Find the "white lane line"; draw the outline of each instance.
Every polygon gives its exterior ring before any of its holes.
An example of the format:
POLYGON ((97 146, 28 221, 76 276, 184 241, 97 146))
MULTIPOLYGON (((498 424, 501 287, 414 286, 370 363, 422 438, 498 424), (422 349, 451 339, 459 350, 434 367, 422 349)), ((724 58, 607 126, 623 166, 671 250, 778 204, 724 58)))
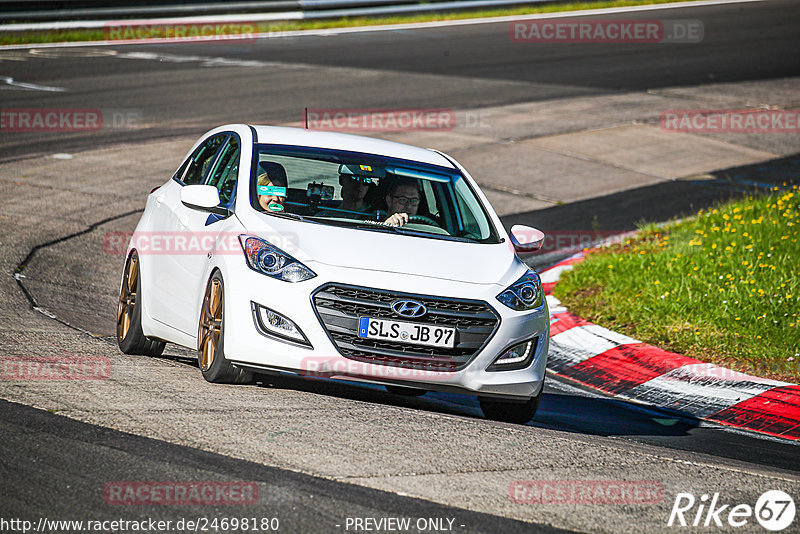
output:
POLYGON ((64 92, 68 90, 61 87, 47 86, 16 81, 11 77, 4 76, 0 76, 0 80, 11 86, 26 89, 53 92, 64 92))
POLYGON ((219 57, 188 55, 163 54, 147 52, 131 52, 115 54, 117 58, 128 59, 148 60, 169 63, 198 63, 202 66, 207 67, 270 67, 293 68, 303 68, 307 65, 296 63, 269 62, 256 60, 234 59, 219 57))
MULTIPOLYGON (((302 36, 331 36, 343 34, 449 27, 542 19, 554 19, 572 17, 592 16, 673 9, 762 2, 768 0, 701 0, 655 5, 645 5, 537 14, 441 21, 339 28, 269 32, 247 35, 248 39, 297 37, 302 36)), ((108 40, 97 41, 11 45, 0 46, 0 50, 39 48, 96 46, 116 46, 131 45, 155 42, 151 40, 108 40)), ((190 18, 165 20, 161 24, 175 24, 180 20, 191 22, 190 18)), ((247 20, 257 21, 257 14, 253 14, 247 20)), ((169 43, 179 43, 181 40, 173 39, 169 43)), ((99 21, 104 25, 115 21, 99 21)), ((130 24, 137 24, 135 20, 125 21, 130 24)), ((241 36, 230 36, 231 39, 241 39, 241 36)), ((241 16, 238 20, 244 20, 246 16, 241 16)), ((206 16, 201 20, 208 20, 206 16)), ((223 39, 214 39, 218 42, 223 39)))
POLYGON ((88 48, 70 49, 46 48, 38 47, 28 50, 28 57, 33 56, 40 58, 56 59, 67 58, 71 59, 76 58, 85 58, 115 56, 118 51, 111 49, 88 48))

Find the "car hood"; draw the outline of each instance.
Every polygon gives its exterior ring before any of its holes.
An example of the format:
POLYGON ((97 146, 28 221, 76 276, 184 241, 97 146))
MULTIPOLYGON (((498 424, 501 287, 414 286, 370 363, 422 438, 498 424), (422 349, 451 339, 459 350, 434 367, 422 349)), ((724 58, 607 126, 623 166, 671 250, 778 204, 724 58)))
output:
POLYGON ((256 215, 243 222, 249 234, 263 238, 307 265, 314 263, 334 266, 405 274, 479 284, 507 284, 513 268, 518 261, 507 242, 496 244, 482 244, 394 234, 376 231, 334 226, 256 215))

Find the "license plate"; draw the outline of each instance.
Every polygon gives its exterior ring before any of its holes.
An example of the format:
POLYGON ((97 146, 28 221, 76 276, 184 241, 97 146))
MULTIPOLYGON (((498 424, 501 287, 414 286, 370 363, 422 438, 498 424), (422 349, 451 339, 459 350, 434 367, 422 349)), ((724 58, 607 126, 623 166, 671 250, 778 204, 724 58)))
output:
POLYGON ((455 328, 425 324, 404 322, 391 320, 359 317, 358 337, 369 339, 379 339, 425 346, 451 348, 455 346, 455 328))

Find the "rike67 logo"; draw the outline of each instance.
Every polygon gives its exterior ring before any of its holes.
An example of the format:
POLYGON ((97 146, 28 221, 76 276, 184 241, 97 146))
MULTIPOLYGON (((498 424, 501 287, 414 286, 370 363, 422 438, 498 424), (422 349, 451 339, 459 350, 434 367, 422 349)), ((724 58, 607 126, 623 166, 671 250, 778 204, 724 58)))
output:
POLYGON ((740 528, 746 525, 754 518, 764 528, 770 531, 782 531, 793 523, 796 512, 795 503, 791 496, 781 490, 771 490, 761 494, 752 508, 749 504, 721 504, 719 492, 712 495, 704 494, 698 499, 690 493, 678 493, 671 511, 667 525, 683 527, 708 527, 712 526, 740 528))

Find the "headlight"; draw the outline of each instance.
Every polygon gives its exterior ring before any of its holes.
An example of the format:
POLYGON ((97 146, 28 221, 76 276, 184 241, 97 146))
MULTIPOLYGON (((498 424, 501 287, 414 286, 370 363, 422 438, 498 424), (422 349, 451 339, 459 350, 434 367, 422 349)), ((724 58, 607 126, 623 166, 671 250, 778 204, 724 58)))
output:
POLYGON ((317 275, 304 265, 289 255, 262 239, 254 237, 241 235, 239 238, 244 251, 247 263, 251 269, 271 277, 288 282, 301 282, 312 278, 317 275))
POLYGON ((543 295, 540 277, 536 272, 530 270, 507 289, 497 296, 498 300, 505 305, 510 308, 517 311, 523 311, 537 308, 542 305, 543 295))

